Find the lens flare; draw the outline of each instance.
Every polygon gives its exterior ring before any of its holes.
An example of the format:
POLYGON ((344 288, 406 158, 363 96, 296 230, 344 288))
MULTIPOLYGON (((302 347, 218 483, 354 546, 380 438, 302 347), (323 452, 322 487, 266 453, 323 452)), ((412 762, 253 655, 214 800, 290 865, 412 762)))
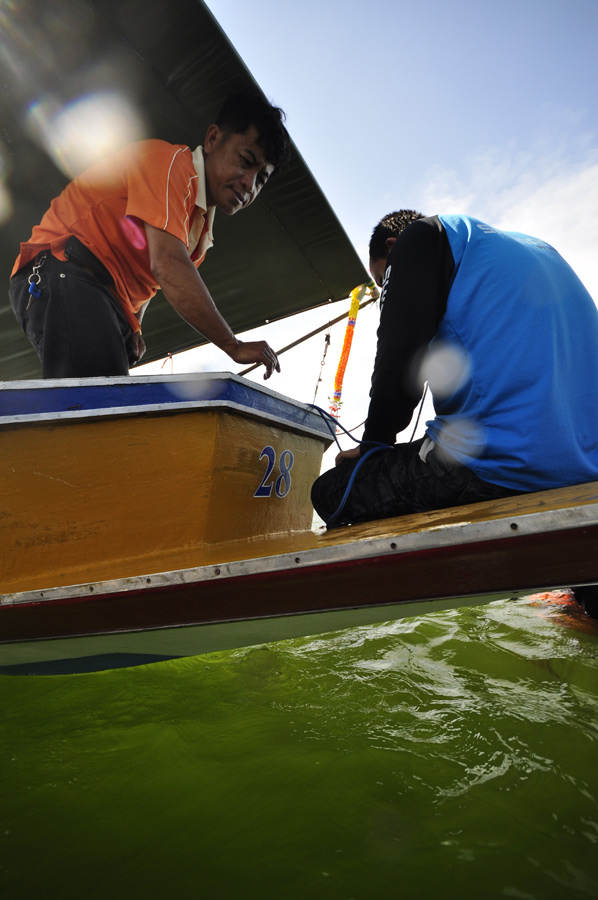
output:
POLYGON ((61 171, 71 179, 86 168, 132 141, 141 140, 144 136, 143 124, 133 105, 123 96, 117 93, 96 93, 81 97, 64 106, 60 106, 51 98, 42 99, 31 105, 28 112, 28 121, 31 131, 61 171))
POLYGON ((223 399, 223 383, 220 379, 216 379, 212 372, 207 378, 201 373, 194 373, 170 383, 168 386, 171 393, 182 401, 193 400, 199 400, 206 401, 218 399, 223 399))
POLYGON ((6 186, 0 181, 0 226, 10 219, 13 213, 13 207, 11 195, 6 186))
POLYGON ((431 347, 422 364, 421 371, 421 378, 423 382, 427 381, 434 397, 448 397, 464 384, 469 375, 470 369, 469 358, 463 350, 453 345, 437 343, 431 347))
POLYGON ((133 247, 139 250, 143 250, 147 244, 147 240, 144 228, 141 226, 130 217, 124 217, 120 223, 121 229, 125 237, 133 247))
POLYGON ((13 215, 13 207, 11 195, 6 183, 8 176, 8 155, 5 151, 3 146, 0 142, 0 225, 4 224, 13 215))
POLYGON ((464 456, 473 457, 481 456, 485 447, 485 433, 481 424, 472 418, 460 417, 456 417, 443 423, 441 429, 441 437, 438 452, 446 451, 450 457, 459 459, 464 456))

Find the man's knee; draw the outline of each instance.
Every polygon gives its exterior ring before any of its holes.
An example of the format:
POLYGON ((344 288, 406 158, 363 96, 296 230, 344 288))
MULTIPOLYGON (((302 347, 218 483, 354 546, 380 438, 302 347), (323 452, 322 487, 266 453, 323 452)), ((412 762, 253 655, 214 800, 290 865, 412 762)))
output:
POLYGON ((312 505, 320 517, 327 522, 337 509, 345 491, 355 465, 352 461, 345 461, 339 465, 321 474, 312 485, 311 494, 312 505))
POLYGON ((314 508, 318 515, 326 522, 332 511, 330 497, 330 476, 333 472, 333 469, 320 475, 312 485, 311 492, 311 501, 314 508))

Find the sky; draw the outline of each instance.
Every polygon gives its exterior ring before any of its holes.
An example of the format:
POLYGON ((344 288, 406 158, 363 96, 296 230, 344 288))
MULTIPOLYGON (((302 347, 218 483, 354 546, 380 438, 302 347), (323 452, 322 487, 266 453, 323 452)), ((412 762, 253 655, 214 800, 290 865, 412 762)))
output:
MULTIPOLYGON (((598 0, 428 0, 424 3, 402 0, 305 0, 300 4, 268 0, 207 0, 208 6, 267 96, 286 111, 289 133, 365 264, 371 229, 384 214, 398 208, 416 208, 425 214, 458 213, 473 215, 495 226, 528 233, 552 243, 575 269, 594 298, 598 301, 598 53, 598 0)), ((322 335, 280 357, 283 372, 267 381, 267 387, 305 402, 315 402, 327 409, 346 325, 334 326, 321 381, 318 385, 325 340, 322 335)), ((365 420, 378 320, 376 305, 360 311, 343 388, 342 424, 350 430, 365 420)), ((346 300, 248 334, 267 339, 277 349, 349 308, 346 300)), ((207 370, 240 371, 216 348, 201 348, 169 361, 135 369, 136 373, 207 370)), ((432 410, 427 404, 417 434, 432 410)), ((333 464, 333 452, 327 452, 324 469, 333 464)), ((411 437, 412 426, 399 439, 411 437)), ((262 381, 260 372, 247 376, 262 381)))

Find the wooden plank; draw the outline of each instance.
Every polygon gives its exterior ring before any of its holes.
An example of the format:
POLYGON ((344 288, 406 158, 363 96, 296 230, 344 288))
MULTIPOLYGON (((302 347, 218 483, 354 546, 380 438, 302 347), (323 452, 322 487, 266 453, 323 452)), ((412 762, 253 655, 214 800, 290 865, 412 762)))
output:
POLYGON ((598 522, 596 516, 579 517, 576 526, 564 519, 562 528, 545 532, 520 519, 521 527, 513 531, 508 522, 501 526, 503 537, 489 540, 442 542, 442 534, 422 535, 426 540, 413 543, 424 548, 401 550, 399 542, 376 541, 369 556, 367 546, 348 546, 344 555, 335 547, 289 557, 278 568, 261 559, 261 570, 250 562, 186 573, 171 573, 130 582, 126 591, 104 586, 105 595, 97 597, 100 586, 58 599, 44 598, 42 602, 7 606, 0 612, 0 629, 6 640, 220 622, 392 604, 448 597, 562 587, 598 581, 598 522))
POLYGON ((565 510, 572 507, 598 503, 598 481, 584 484, 565 487, 541 492, 527 493, 497 500, 478 503, 379 520, 339 529, 335 529, 323 534, 320 539, 323 544, 334 544, 363 539, 387 536, 399 537, 406 534, 468 523, 480 523, 542 512, 565 510))

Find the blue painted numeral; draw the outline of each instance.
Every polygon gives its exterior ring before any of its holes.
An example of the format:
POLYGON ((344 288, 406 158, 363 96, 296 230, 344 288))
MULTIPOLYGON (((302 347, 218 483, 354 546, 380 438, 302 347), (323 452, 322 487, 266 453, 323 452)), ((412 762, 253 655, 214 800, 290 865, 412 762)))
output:
POLYGON ((273 484, 266 484, 275 464, 276 456, 274 449, 270 446, 265 446, 262 451, 259 458, 261 460, 265 455, 268 460, 266 471, 261 483, 255 492, 254 497, 271 497, 273 484))
POLYGON ((294 462, 292 451, 286 450, 281 453, 279 468, 281 473, 276 482, 275 486, 275 490, 277 497, 282 498, 287 495, 291 487, 291 480, 290 471, 294 462))
POLYGON ((291 488, 291 477, 290 472, 294 463, 294 454, 289 450, 283 450, 280 457, 279 468, 280 474, 275 482, 268 483, 276 462, 276 454, 274 449, 268 445, 261 452, 259 459, 267 457, 267 466, 266 471, 262 480, 253 497, 270 497, 274 486, 276 496, 282 499, 288 494, 291 488))

